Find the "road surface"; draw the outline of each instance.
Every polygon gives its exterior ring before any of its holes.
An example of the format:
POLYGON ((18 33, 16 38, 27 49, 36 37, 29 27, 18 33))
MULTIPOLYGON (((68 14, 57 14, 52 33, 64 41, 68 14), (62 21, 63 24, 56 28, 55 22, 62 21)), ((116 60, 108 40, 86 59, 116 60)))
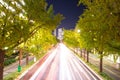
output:
POLYGON ((96 74, 83 64, 83 63, 79 58, 75 56, 71 50, 67 48, 64 44, 60 43, 59 43, 57 47, 50 53, 45 56, 35 65, 22 76, 21 77, 19 80, 101 80, 96 74))

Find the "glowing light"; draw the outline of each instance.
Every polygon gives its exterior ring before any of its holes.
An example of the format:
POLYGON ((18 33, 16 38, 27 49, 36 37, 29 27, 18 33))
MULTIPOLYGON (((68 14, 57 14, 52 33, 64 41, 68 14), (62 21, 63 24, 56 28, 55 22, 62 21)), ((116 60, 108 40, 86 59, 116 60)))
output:
POLYGON ((78 33, 80 33, 80 30, 77 30, 78 33))
POLYGON ((9 47, 4 47, 5 50, 9 49, 7 48, 9 47))

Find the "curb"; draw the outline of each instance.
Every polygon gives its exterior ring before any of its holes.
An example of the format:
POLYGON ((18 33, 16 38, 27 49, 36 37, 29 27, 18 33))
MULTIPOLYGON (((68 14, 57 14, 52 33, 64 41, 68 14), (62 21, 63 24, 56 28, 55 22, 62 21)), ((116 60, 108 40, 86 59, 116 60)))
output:
POLYGON ((31 69, 39 62, 39 60, 36 62, 29 68, 25 71, 19 76, 14 80, 19 80, 21 78, 31 69))
POLYGON ((53 49, 53 47, 51 50, 46 53, 48 54, 46 54, 42 57, 36 62, 25 71, 19 76, 14 80, 19 80, 30 70, 38 63, 39 63, 39 62, 42 58, 50 53, 53 49))
POLYGON ((86 64, 85 62, 81 60, 78 56, 76 56, 88 69, 94 74, 101 80, 103 80, 100 76, 87 65, 86 64))

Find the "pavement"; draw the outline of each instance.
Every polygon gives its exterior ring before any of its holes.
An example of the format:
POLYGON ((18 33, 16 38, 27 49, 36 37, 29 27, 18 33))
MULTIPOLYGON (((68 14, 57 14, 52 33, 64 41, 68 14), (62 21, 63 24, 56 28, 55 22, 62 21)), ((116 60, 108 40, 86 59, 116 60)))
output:
MULTIPOLYGON (((19 63, 17 60, 16 62, 8 66, 4 67, 4 71, 3 75, 4 77, 8 75, 8 74, 16 71, 18 67, 19 63)), ((24 57, 21 61, 22 63, 21 64, 22 66, 26 65, 26 59, 24 57)), ((29 61, 31 61, 35 58, 33 56, 29 56, 29 61)))
MULTIPOLYGON (((107 74, 109 76, 114 80, 120 80, 120 69, 117 69, 116 66, 117 64, 111 61, 105 57, 103 59, 103 72, 107 74)), ((90 63, 98 67, 99 69, 99 57, 95 55, 90 53, 89 56, 89 63, 90 63)))
MULTIPOLYGON (((103 59, 103 72, 104 72, 108 75, 114 80, 120 80, 120 69, 117 69, 116 66, 118 64, 111 62, 113 61, 108 60, 105 56, 103 59)), ((97 64, 98 62, 99 64, 99 58, 95 56, 96 57, 96 59, 94 59, 90 58, 91 63, 96 63, 94 62, 95 60, 97 64)), ((94 56, 93 54, 90 54, 90 57, 94 56)), ((97 66, 99 66, 98 64, 97 66)))

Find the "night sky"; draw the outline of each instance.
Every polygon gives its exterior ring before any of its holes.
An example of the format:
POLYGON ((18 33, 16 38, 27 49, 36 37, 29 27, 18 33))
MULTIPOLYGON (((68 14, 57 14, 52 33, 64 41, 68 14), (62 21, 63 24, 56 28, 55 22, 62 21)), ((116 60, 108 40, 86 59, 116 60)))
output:
POLYGON ((82 5, 78 6, 80 7, 77 6, 78 2, 78 0, 46 0, 50 6, 50 4, 53 4, 54 9, 55 13, 56 15, 56 13, 60 13, 64 15, 65 18, 59 26, 58 25, 59 28, 64 27, 66 29, 74 29, 75 27, 76 22, 78 21, 79 17, 83 12, 84 6, 82 5))

